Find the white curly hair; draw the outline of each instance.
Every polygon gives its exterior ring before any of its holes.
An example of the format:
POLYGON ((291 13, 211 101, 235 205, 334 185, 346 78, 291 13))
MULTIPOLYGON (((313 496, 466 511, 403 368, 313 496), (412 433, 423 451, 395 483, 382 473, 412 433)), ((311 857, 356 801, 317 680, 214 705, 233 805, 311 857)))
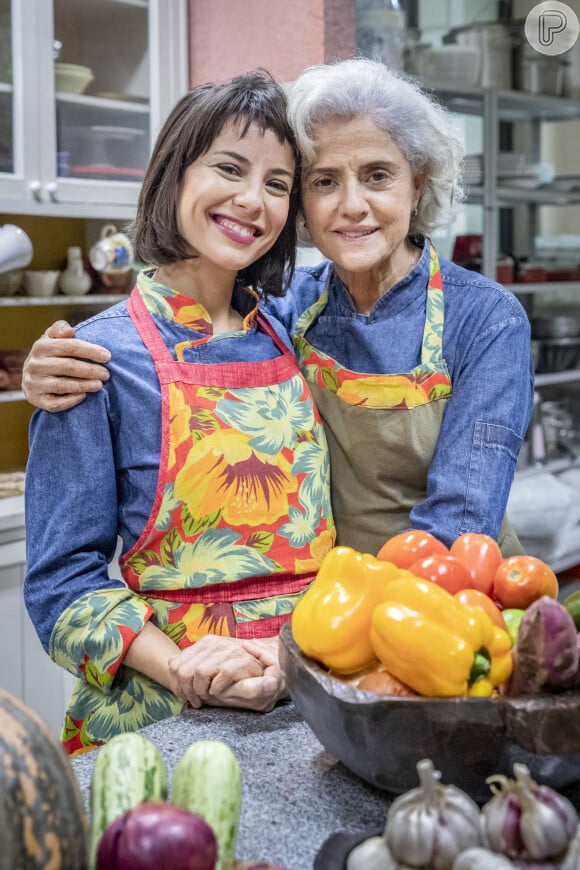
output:
POLYGON ((424 180, 416 214, 410 217, 410 234, 430 236, 434 229, 447 227, 451 224, 464 197, 462 174, 464 148, 452 113, 410 79, 387 68, 383 63, 363 58, 358 58, 308 67, 299 76, 288 92, 290 122, 295 132, 305 167, 315 159, 317 129, 328 119, 337 117, 347 119, 368 117, 393 139, 409 163, 414 175, 421 174, 424 180))

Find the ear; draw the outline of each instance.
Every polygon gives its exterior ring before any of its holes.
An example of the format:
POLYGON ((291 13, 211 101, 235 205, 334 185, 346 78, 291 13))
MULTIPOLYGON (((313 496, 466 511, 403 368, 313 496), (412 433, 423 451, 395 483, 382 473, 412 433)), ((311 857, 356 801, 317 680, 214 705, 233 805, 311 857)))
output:
POLYGON ((413 209, 417 208, 418 203, 421 197, 426 176, 425 173, 419 173, 414 176, 413 181, 414 194, 413 205, 413 209))

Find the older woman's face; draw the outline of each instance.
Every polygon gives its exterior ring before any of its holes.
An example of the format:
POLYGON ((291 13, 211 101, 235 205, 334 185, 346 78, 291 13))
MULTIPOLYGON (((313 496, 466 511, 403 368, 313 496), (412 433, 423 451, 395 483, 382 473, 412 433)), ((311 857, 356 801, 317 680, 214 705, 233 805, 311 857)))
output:
POLYGON ((410 165, 391 137, 380 129, 368 118, 357 118, 349 121, 338 119, 325 122, 318 129, 316 139, 316 154, 313 164, 305 168, 303 179, 303 208, 308 229, 315 245, 326 257, 334 261, 341 277, 348 279, 348 273, 375 272, 378 280, 394 271, 405 274, 409 256, 405 241, 408 234, 411 213, 419 196, 410 165))

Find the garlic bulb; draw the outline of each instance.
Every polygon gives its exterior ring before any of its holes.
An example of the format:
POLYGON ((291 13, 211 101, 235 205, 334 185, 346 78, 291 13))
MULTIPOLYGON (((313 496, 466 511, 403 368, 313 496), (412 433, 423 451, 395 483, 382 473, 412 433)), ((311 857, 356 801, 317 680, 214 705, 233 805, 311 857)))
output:
POLYGON ((346 870, 397 870, 397 865, 392 856, 389 850, 384 836, 375 836, 365 840, 353 849, 348 854, 346 865, 346 870))
POLYGON ((418 868, 427 867, 431 870, 450 870, 457 855, 468 848, 480 845, 482 841, 480 814, 477 804, 464 792, 453 786, 444 786, 439 782, 440 773, 435 771, 432 762, 427 758, 416 764, 421 786, 407 792, 396 799, 388 811, 385 832, 386 841, 393 856, 397 861, 418 868))
POLYGON ((516 763, 513 767, 515 779, 511 780, 504 776, 498 775, 487 778, 494 795, 481 811, 486 842, 493 850, 511 857, 540 861, 560 855, 569 845, 576 832, 578 824, 577 813, 570 801, 549 787, 537 784, 531 777, 525 765, 516 763))

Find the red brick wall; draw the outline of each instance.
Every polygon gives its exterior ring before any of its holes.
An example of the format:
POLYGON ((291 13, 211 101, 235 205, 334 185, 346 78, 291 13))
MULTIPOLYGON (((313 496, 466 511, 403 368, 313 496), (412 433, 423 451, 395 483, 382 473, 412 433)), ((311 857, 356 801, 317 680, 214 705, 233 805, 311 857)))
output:
POLYGON ((354 0, 189 0, 189 27, 190 81, 192 85, 208 81, 221 81, 239 73, 259 67, 267 68, 280 82, 290 82, 307 65, 351 57, 355 50, 355 21, 354 0))

